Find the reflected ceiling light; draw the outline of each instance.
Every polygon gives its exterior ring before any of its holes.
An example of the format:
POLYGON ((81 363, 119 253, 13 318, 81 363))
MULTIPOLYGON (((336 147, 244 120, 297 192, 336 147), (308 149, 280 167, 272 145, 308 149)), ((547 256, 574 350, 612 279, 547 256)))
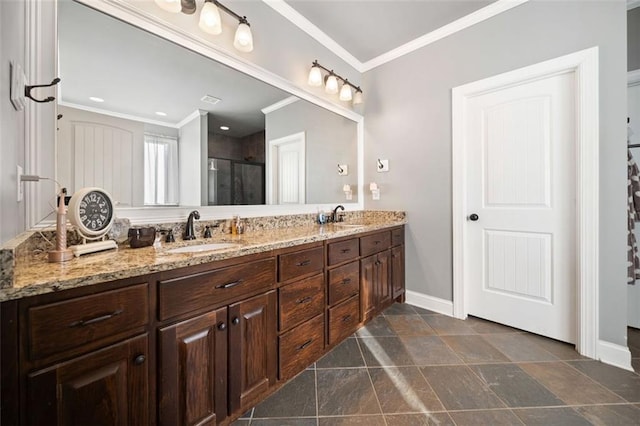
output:
POLYGON ((363 102, 362 91, 360 87, 354 85, 344 78, 337 74, 333 71, 319 64, 316 59, 312 64, 308 78, 308 85, 316 87, 321 86, 324 79, 325 89, 326 93, 333 94, 339 93, 339 99, 342 101, 353 101, 353 105, 361 104, 363 102), (329 73, 323 79, 322 71, 329 73), (339 90, 339 79, 343 84, 341 89, 339 90))
POLYGON ((104 99, 97 97, 92 97, 94 96, 88 98, 91 99, 89 100, 100 103, 104 102, 104 99))
POLYGON ((167 113, 159 111, 158 111, 154 113, 156 114, 156 115, 164 117, 167 116, 167 113))
MULTIPOLYGON (((238 20, 238 26, 235 35, 233 45, 238 51, 245 52, 251 52, 253 49, 253 39, 250 25, 245 16, 240 16, 222 4, 217 0, 205 0, 199 16, 199 26, 201 30, 213 35, 219 35, 222 31, 222 22, 220 12, 221 10, 238 20)), ((195 14, 197 6, 195 0, 154 0, 157 5, 163 9, 174 13, 195 14)))
POLYGON ((220 125, 220 129, 226 131, 228 131, 230 128, 227 126, 223 126, 225 125, 221 126, 220 125))

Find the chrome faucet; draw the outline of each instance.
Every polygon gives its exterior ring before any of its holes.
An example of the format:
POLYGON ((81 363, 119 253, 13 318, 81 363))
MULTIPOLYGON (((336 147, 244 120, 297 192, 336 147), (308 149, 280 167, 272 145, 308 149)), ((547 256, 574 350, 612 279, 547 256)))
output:
POLYGON ((340 222, 343 220, 342 216, 339 216, 337 212, 340 208, 343 212, 345 209, 343 205, 337 205, 333 210, 332 217, 331 215, 331 220, 333 223, 340 222))
POLYGON ((196 210, 195 210, 190 213, 188 217, 184 236, 184 240, 193 240, 196 238, 194 230, 193 222, 194 218, 196 219, 200 219, 200 215, 198 211, 196 210))

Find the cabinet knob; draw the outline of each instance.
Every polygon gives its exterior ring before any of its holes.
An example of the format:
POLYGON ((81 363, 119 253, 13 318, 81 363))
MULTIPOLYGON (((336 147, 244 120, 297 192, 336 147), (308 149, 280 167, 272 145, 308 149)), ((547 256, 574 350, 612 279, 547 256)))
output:
POLYGON ((233 324, 236 325, 240 323, 240 319, 237 317, 235 317, 232 321, 233 324))
POLYGON ((378 260, 376 260, 374 264, 377 266, 381 264, 382 263, 378 260))
POLYGON ((143 354, 139 354, 141 355, 136 356, 134 360, 134 364, 137 365, 142 365, 146 360, 146 356, 143 354))
POLYGON ((222 322, 220 322, 217 327, 221 331, 226 329, 226 323, 222 322))

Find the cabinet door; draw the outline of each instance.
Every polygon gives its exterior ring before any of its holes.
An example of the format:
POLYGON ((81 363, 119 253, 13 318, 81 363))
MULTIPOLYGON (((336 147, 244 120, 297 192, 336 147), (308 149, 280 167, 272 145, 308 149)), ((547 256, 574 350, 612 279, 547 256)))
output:
POLYGON ((361 288, 360 286, 361 316, 361 321, 364 321, 370 318, 375 310, 376 304, 376 266, 377 256, 373 255, 368 257, 361 259, 360 268, 361 288))
POLYGON ((226 308, 222 308, 162 329, 159 333, 159 345, 160 351, 158 380, 159 388, 159 423, 163 425, 215 425, 216 421, 226 416, 227 336, 227 322, 226 308))
POLYGON ((404 263, 404 246, 400 246, 392 248, 391 253, 391 278, 392 296, 394 299, 400 296, 404 293, 405 286, 404 263))
POLYGON ((149 423, 148 351, 147 335, 143 335, 51 367, 28 375, 26 384, 27 388, 26 416, 28 424, 49 425, 145 425, 149 423))
POLYGON ((391 259, 390 250, 388 250, 378 254, 377 259, 375 263, 376 267, 376 310, 379 311, 390 305, 392 301, 391 278, 390 276, 391 272, 391 259))
POLYGON ((276 334, 277 321, 276 314, 276 291, 272 291, 229 306, 229 406, 231 414, 249 408, 275 383, 277 366, 276 351, 277 347, 276 334))

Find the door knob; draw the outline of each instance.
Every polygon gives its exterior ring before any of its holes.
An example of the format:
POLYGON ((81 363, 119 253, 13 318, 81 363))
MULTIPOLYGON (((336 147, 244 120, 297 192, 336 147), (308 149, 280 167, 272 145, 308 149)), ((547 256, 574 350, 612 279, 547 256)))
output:
POLYGON ((480 217, 476 214, 474 213, 469 216, 469 220, 473 221, 477 221, 479 218, 480 217))

